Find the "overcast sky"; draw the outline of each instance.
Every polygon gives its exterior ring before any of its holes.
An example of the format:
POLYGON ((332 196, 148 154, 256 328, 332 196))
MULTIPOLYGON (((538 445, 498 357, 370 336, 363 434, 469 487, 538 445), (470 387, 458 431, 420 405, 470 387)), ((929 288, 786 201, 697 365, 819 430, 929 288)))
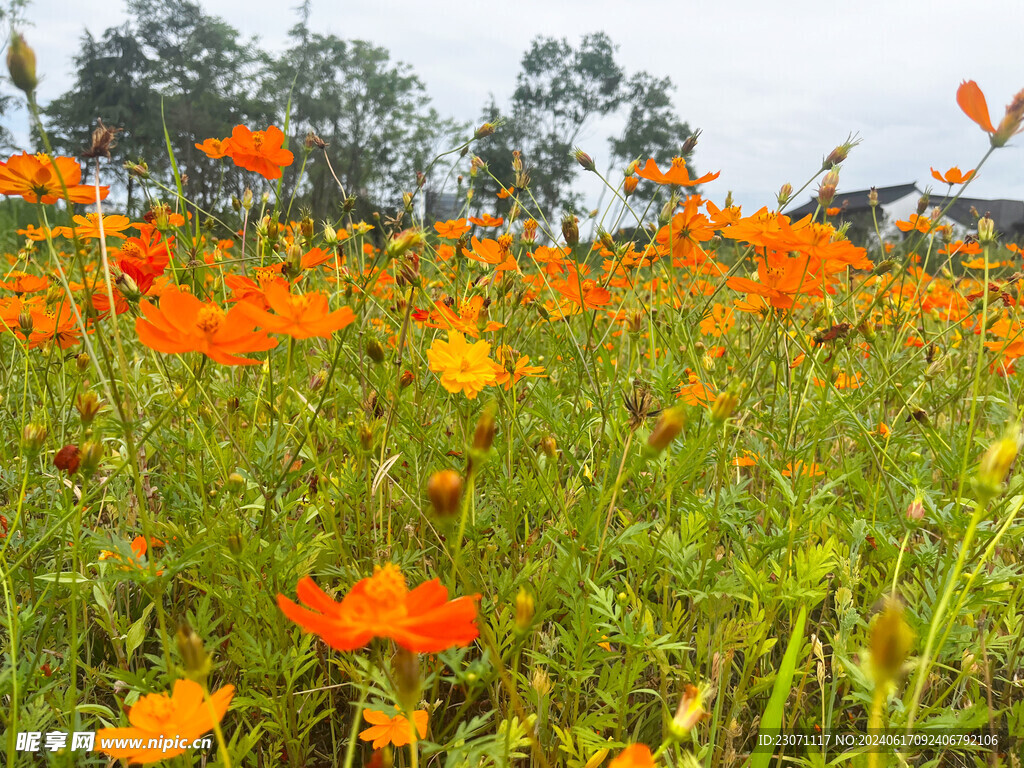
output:
MULTIPOLYGON (((521 56, 535 35, 565 37, 575 46, 585 32, 605 31, 619 47, 616 59, 628 74, 640 70, 673 79, 679 117, 703 131, 694 160, 699 171, 721 171, 721 178, 705 187, 706 195, 720 202, 729 189, 748 212, 773 201, 776 190, 786 181, 798 188, 819 167, 823 156, 854 131, 863 139, 842 168, 840 191, 915 182, 922 188, 931 183, 929 167, 971 169, 989 146, 986 135, 956 107, 955 92, 962 79, 975 79, 986 94, 995 124, 1013 95, 1024 86, 1024 0, 862 0, 858 3, 748 0, 523 0, 500 3, 459 3, 430 0, 372 0, 355 3, 313 0, 310 25, 319 32, 367 40, 390 49, 393 58, 410 64, 423 81, 439 113, 475 123, 490 93, 503 105, 511 95, 521 56)), ((126 19, 123 4, 54 0, 31 0, 25 36, 37 53, 43 105, 72 84, 72 57, 85 27, 96 35, 126 19)), ((295 13, 276 0, 201 0, 201 5, 271 51, 282 50, 295 13)), ((992 156, 967 194, 977 197, 1024 199, 1024 133, 992 156)), ((607 126, 593 126, 580 143, 604 168, 608 164, 607 126)), ((24 137, 23 125, 11 125, 24 137)))

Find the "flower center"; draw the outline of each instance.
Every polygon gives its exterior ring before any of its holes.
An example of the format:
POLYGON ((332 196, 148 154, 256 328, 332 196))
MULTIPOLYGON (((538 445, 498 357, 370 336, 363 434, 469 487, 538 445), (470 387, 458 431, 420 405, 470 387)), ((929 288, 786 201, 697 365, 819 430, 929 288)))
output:
POLYGON ((685 168, 685 158, 677 156, 672 159, 671 166, 672 169, 685 168))
POLYGON ((225 315, 224 311, 220 307, 214 306, 205 306, 199 311, 196 323, 198 329, 207 334, 213 334, 217 332, 221 326, 225 315))
POLYGON ((404 577, 399 568, 393 564, 389 563, 382 568, 377 570, 367 586, 366 592, 367 596, 377 603, 397 607, 402 604, 408 591, 404 577))
POLYGON ((254 147, 258 153, 261 150, 264 140, 265 135, 263 131, 257 131, 252 133, 252 139, 254 147))

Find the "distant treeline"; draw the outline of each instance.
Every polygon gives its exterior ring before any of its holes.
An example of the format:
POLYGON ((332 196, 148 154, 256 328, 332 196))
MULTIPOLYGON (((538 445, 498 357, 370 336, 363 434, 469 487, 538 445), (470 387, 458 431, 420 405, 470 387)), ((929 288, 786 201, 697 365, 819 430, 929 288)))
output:
MULTIPOLYGON (((149 204, 126 165, 144 162, 152 179, 169 187, 175 184, 168 143, 188 198, 205 211, 222 211, 248 186, 266 182, 206 156, 193 145, 209 137, 226 138, 235 124, 288 127, 289 145, 298 157, 283 178, 284 189, 291 190, 299 172, 303 177, 293 206, 320 218, 337 219, 344 194, 356 196, 357 215, 392 211, 422 182, 421 195, 432 215, 458 214, 465 200, 471 157, 453 155, 431 165, 436 154, 459 144, 484 122, 501 122, 500 129, 472 149, 489 167, 475 174, 474 208, 493 212, 511 204, 496 198, 502 187, 527 180, 538 210, 550 218, 578 208, 581 199, 573 184, 583 169, 572 155, 583 129, 598 119, 617 113, 625 127, 604 146, 585 148, 597 156, 599 171, 614 169, 613 185, 621 180, 621 168, 640 155, 671 159, 691 132, 672 105, 673 82, 641 71, 628 75, 615 60, 616 47, 605 33, 586 34, 575 47, 565 39, 536 37, 521 59, 513 94, 506 105, 491 97, 473 126, 437 114, 422 82, 407 64, 394 61, 386 49, 361 40, 348 40, 312 31, 309 0, 298 9, 288 48, 276 56, 241 38, 239 31, 189 0, 128 0, 129 21, 97 36, 83 32, 72 88, 45 107, 45 122, 58 152, 80 155, 98 121, 122 129, 104 174, 136 212, 149 204), (330 165, 316 148, 303 164, 303 147, 310 132, 326 142, 330 165), (520 150, 524 171, 513 172, 513 151, 520 150)), ((646 208, 642 187, 636 205, 646 208)))

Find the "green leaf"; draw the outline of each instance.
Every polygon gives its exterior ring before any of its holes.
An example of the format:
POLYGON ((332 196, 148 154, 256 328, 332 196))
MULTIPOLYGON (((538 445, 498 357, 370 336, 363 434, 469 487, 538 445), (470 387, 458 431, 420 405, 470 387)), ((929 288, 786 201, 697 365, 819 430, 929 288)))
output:
MULTIPOLYGON (((782 725, 784 705, 790 690, 795 671, 798 653, 801 647, 807 610, 803 605, 792 632, 789 643, 778 672, 771 696, 761 719, 760 734, 779 729, 782 725)), ((770 751, 756 751, 750 757, 749 768, 767 768, 772 756, 770 751)))
POLYGON ((126 645, 125 651, 127 656, 130 656, 142 643, 145 637, 146 631, 146 622, 150 613, 153 608, 153 604, 151 603, 145 607, 139 619, 134 622, 127 632, 125 641, 126 645))

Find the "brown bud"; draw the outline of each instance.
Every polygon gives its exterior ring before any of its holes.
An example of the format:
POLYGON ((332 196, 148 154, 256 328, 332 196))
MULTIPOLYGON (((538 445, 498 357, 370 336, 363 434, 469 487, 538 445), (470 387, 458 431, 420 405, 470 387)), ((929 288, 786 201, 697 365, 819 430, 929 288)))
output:
POLYGON ((693 152, 698 142, 698 139, 702 131, 698 129, 698 130, 689 136, 684 142, 681 149, 681 155, 685 157, 693 152))
POLYGON ((550 435, 546 435, 541 440, 539 444, 540 449, 549 459, 553 459, 557 457, 557 444, 555 438, 550 435))
POLYGON ((443 518, 452 516, 457 513, 463 490, 463 480, 459 473, 451 469, 445 469, 433 474, 428 482, 427 491, 436 515, 443 518))
POLYGON ((573 156, 580 165, 582 167, 586 170, 592 172, 596 172, 596 166, 592 157, 581 149, 577 147, 573 152, 573 156))
POLYGON ((482 452, 488 451, 492 446, 496 430, 493 406, 487 406, 481 412, 475 428, 472 447, 475 451, 482 452))

